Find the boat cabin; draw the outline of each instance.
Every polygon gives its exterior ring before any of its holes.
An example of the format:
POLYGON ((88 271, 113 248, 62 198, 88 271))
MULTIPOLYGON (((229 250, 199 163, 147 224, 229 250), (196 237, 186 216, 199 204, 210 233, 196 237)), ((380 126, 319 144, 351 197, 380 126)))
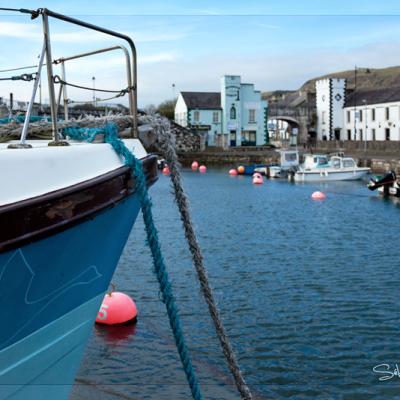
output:
POLYGON ((308 169, 321 168, 319 167, 325 168, 329 166, 329 163, 328 156, 324 155, 306 154, 304 156, 304 163, 303 165, 304 169, 308 169))
POLYGON ((344 158, 336 156, 330 158, 330 166, 335 169, 351 168, 355 168, 357 166, 353 158, 344 158))

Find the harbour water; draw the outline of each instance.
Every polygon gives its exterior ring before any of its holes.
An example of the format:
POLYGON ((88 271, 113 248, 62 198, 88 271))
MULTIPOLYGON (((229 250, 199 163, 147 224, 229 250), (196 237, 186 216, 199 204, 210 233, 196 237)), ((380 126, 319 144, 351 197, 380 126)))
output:
MULTIPOLYGON (((285 181, 269 181, 259 186, 252 185, 250 177, 228 177, 227 168, 208 170, 207 175, 184 171, 184 185, 190 199, 194 222, 219 307, 248 384, 258 399, 367 399, 400 398, 400 380, 398 376, 383 381, 373 368, 380 364, 388 364, 392 372, 400 362, 400 352, 398 344, 400 312, 398 291, 400 256, 398 249, 400 209, 395 203, 383 200, 360 182, 342 182, 316 185, 292 184, 285 181), (322 190, 328 195, 325 201, 312 201, 310 197, 314 190, 322 190)), ((171 334, 164 306, 161 302, 142 223, 138 221, 129 239, 113 281, 119 290, 130 294, 137 303, 140 317, 136 326, 112 328, 95 327, 71 397, 83 399, 189 399, 190 395, 171 334)), ((205 399, 239 399, 231 381, 204 302, 201 296, 167 177, 161 177, 151 190, 155 216, 188 343, 205 399)))

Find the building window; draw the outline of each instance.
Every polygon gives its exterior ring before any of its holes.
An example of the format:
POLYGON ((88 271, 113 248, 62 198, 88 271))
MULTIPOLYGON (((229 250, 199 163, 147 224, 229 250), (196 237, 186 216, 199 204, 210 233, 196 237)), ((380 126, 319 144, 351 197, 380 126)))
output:
POLYGON ((347 113, 347 122, 350 123, 350 111, 347 111, 346 115, 347 113))
POLYGON ((371 120, 374 121, 375 121, 375 108, 372 108, 371 111, 371 120))
POLYGON ((349 128, 347 131, 347 138, 350 142, 351 140, 351 131, 349 128))
POLYGON ((219 113, 217 112, 213 112, 213 123, 218 123, 219 121, 219 113))
POLYGON ((234 105, 232 105, 230 109, 230 119, 236 119, 236 110, 234 105))
POLYGON ((324 111, 322 111, 322 124, 324 124, 326 123, 325 119, 326 121, 326 112, 324 111))
MULTIPOLYGON (((385 128, 385 140, 388 141, 390 140, 390 128, 385 128)), ((387 109, 388 111, 388 108, 387 109)))
POLYGON ((257 122, 255 120, 255 111, 257 111, 253 109, 249 109, 249 123, 253 123, 257 122))
POLYGON ((194 122, 199 122, 200 118, 200 114, 199 111, 194 111, 194 122))
POLYGON ((362 141, 363 139, 363 130, 361 129, 359 129, 359 140, 362 141))
POLYGON ((386 107, 385 110, 385 114, 386 120, 389 120, 390 116, 390 112, 389 107, 386 107))
POLYGON ((363 119, 363 115, 362 110, 360 110, 358 111, 359 115, 359 120, 361 123, 363 119))
POLYGON ((376 139, 376 130, 374 129, 372 129, 372 140, 375 141, 376 139))

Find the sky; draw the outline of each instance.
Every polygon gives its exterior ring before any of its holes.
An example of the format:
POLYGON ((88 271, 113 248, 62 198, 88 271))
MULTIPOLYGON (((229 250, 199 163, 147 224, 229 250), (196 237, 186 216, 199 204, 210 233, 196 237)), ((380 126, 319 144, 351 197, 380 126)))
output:
MULTIPOLYGON (((220 91, 220 76, 227 74, 241 75, 243 82, 254 83, 257 90, 297 89, 306 81, 317 76, 358 67, 381 68, 400 64, 400 2, 396 0, 352 0, 296 1, 288 0, 208 1, 162 1, 142 0, 96 1, 58 0, 48 1, 0 0, 0 7, 36 9, 42 7, 129 35, 134 41, 137 49, 138 73, 138 104, 143 107, 176 97, 180 91, 220 91)), ((0 53, 0 70, 37 64, 42 45, 42 28, 40 18, 31 20, 29 15, 16 12, 0 11, 0 37, 2 49, 0 53)), ((123 53, 119 50, 66 63, 66 80, 72 83, 99 89, 120 90, 127 86, 123 53)), ((125 43, 102 34, 50 19, 51 42, 53 59, 125 43)), ((0 96, 7 97, 11 91, 18 100, 29 100, 33 82, 0 81, 0 96)), ((68 97, 74 101, 92 100, 93 92, 68 87, 68 97)), ((1 79, 34 69, 11 72, 0 72, 1 79)), ((45 77, 43 77, 42 98, 48 100, 45 77)), ((96 97, 107 98, 113 94, 96 92, 96 97)), ((114 100, 127 104, 127 97, 114 100)), ((55 73, 60 74, 60 69, 56 66, 55 73)))

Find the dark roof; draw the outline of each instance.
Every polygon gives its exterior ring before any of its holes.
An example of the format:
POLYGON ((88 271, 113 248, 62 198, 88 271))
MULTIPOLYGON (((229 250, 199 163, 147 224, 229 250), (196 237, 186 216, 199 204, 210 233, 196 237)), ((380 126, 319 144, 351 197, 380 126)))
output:
POLYGON ((400 87, 392 87, 394 88, 376 89, 366 90, 346 91, 346 98, 345 107, 358 106, 363 105, 365 99, 365 104, 373 104, 386 103, 391 102, 400 101, 400 87))
POLYGON ((221 109, 221 97, 220 93, 216 92, 181 92, 181 93, 186 104, 189 109, 197 108, 198 109, 221 109))

